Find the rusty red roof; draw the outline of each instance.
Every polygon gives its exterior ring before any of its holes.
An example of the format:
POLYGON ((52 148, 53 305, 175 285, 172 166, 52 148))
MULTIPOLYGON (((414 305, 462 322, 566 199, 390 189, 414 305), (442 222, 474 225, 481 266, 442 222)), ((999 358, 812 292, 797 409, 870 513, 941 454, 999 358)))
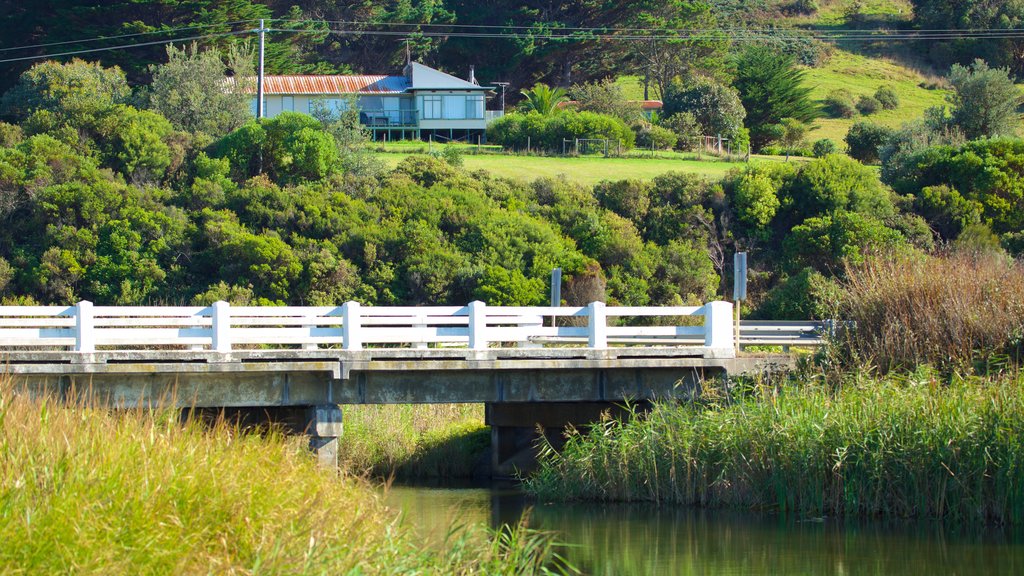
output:
MULTIPOLYGON (((395 94, 405 92, 409 84, 404 76, 364 75, 284 75, 282 76, 265 76, 264 93, 269 95, 276 94, 305 94, 312 95, 335 94, 395 94)), ((249 84, 247 91, 256 92, 254 78, 249 84)))

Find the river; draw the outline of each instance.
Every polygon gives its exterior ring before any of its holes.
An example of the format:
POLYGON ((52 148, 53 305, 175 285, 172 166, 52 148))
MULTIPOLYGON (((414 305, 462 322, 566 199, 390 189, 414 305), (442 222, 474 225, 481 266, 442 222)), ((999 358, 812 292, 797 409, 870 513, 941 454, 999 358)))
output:
POLYGON ((624 576, 665 574, 750 575, 945 575, 1024 574, 1024 539, 1006 529, 967 529, 935 523, 871 522, 844 523, 825 518, 797 520, 768 515, 641 504, 541 503, 531 501, 514 485, 499 486, 451 488, 392 486, 386 502, 404 513, 405 521, 427 541, 441 539, 451 524, 485 523, 492 526, 517 522, 525 511, 530 526, 557 532, 559 540, 572 545, 562 553, 587 574, 624 576))

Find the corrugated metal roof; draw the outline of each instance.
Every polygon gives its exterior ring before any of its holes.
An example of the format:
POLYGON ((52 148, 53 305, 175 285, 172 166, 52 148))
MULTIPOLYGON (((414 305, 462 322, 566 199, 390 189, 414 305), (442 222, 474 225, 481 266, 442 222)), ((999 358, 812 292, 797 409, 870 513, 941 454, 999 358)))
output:
MULTIPOLYGON (((311 95, 334 94, 393 94, 405 92, 408 87, 407 79, 402 76, 362 75, 357 76, 337 75, 289 75, 285 76, 265 76, 264 93, 269 95, 280 94, 307 94, 311 95)), ((255 92, 255 81, 251 81, 248 91, 255 92)))

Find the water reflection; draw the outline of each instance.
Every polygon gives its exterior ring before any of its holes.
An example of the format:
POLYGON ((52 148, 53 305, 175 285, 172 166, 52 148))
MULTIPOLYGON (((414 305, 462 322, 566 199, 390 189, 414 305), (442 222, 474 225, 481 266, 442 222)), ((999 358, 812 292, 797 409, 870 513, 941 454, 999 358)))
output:
POLYGON ((451 489, 392 487, 388 503, 404 511, 408 523, 429 540, 441 538, 452 523, 514 523, 527 508, 531 526, 559 532, 561 540, 573 545, 565 554, 588 574, 604 575, 691 574, 738 575, 762 574, 911 575, 1024 574, 1024 549, 1019 538, 1004 530, 957 531, 934 524, 888 524, 877 522, 844 525, 830 520, 797 522, 768 516, 645 505, 554 504, 530 503, 513 487, 451 489))

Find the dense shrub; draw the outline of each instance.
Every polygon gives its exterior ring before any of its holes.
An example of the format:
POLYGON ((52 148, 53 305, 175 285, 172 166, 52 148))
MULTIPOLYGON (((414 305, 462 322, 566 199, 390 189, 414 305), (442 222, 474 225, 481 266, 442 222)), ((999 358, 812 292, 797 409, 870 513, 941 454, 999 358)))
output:
POLYGON ((899 107, 899 97, 894 87, 887 85, 883 85, 876 90, 874 97, 881 105, 886 110, 893 110, 899 107))
POLYGON ((667 117, 661 122, 661 126, 672 131, 676 135, 677 141, 676 145, 679 149, 686 150, 693 149, 697 144, 699 138, 703 133, 702 128, 692 113, 686 112, 681 112, 667 117))
POLYGON ((796 320, 834 319, 840 295, 838 284, 832 279, 811 268, 804 268, 795 274, 786 278, 769 291, 757 308, 753 318, 774 319, 782 318, 796 320))
POLYGON ((862 95, 857 102, 856 107, 859 112, 864 115, 870 115, 875 113, 883 107, 880 102, 872 96, 862 95))
POLYGON ((989 222, 995 232, 1001 234, 1017 232, 1024 229, 1024 140, 1005 138, 969 142, 960 146, 936 146, 924 149, 893 159, 884 176, 897 192, 914 196, 925 216, 935 219, 934 224, 951 232, 966 224, 976 222, 974 214, 980 207, 981 220, 989 222), (959 222, 951 228, 947 228, 952 222, 959 222))
POLYGON ((880 149, 895 133, 894 129, 864 121, 863 121, 854 123, 849 130, 845 139, 849 156, 863 163, 877 163, 879 159, 880 149))
POLYGON ((854 102, 854 95, 847 90, 843 89, 837 89, 829 92, 824 100, 824 108, 831 118, 851 118, 857 115, 857 109, 854 102))
POLYGON ((340 158, 336 142, 319 121, 308 115, 292 112, 286 112, 269 119, 252 120, 211 145, 211 156, 229 159, 236 178, 245 179, 260 173, 267 173, 273 178, 283 182, 297 182, 321 179, 340 170, 340 158))
POLYGON ((709 135, 720 135, 730 139, 737 129, 743 126, 746 113, 737 91, 733 87, 707 79, 699 79, 684 83, 679 80, 672 81, 665 95, 663 112, 668 116, 683 113, 693 114, 703 133, 709 135))
POLYGON ((633 127, 636 134, 636 146, 640 148, 660 150, 672 149, 676 146, 678 139, 676 133, 667 128, 647 123, 641 123, 633 127))
POLYGON ((1024 266, 1000 255, 957 252, 943 256, 931 257, 907 254, 876 256, 848 268, 842 287, 841 317, 855 323, 857 329, 850 333, 849 343, 859 357, 883 370, 902 368, 912 369, 922 363, 955 368, 967 367, 976 359, 992 360, 994 355, 1020 351, 1024 321, 1024 266))
POLYGON ((507 114, 490 125, 487 130, 487 139, 508 148, 526 148, 528 141, 531 147, 554 151, 561 151, 564 140, 585 139, 608 139, 615 143, 621 141, 624 148, 629 149, 633 147, 636 137, 632 130, 621 120, 615 117, 586 111, 564 110, 546 115, 535 113, 522 114, 518 113, 507 114))
POLYGON ((815 141, 812 147, 812 150, 814 157, 819 158, 838 152, 838 148, 834 141, 826 138, 815 141))

